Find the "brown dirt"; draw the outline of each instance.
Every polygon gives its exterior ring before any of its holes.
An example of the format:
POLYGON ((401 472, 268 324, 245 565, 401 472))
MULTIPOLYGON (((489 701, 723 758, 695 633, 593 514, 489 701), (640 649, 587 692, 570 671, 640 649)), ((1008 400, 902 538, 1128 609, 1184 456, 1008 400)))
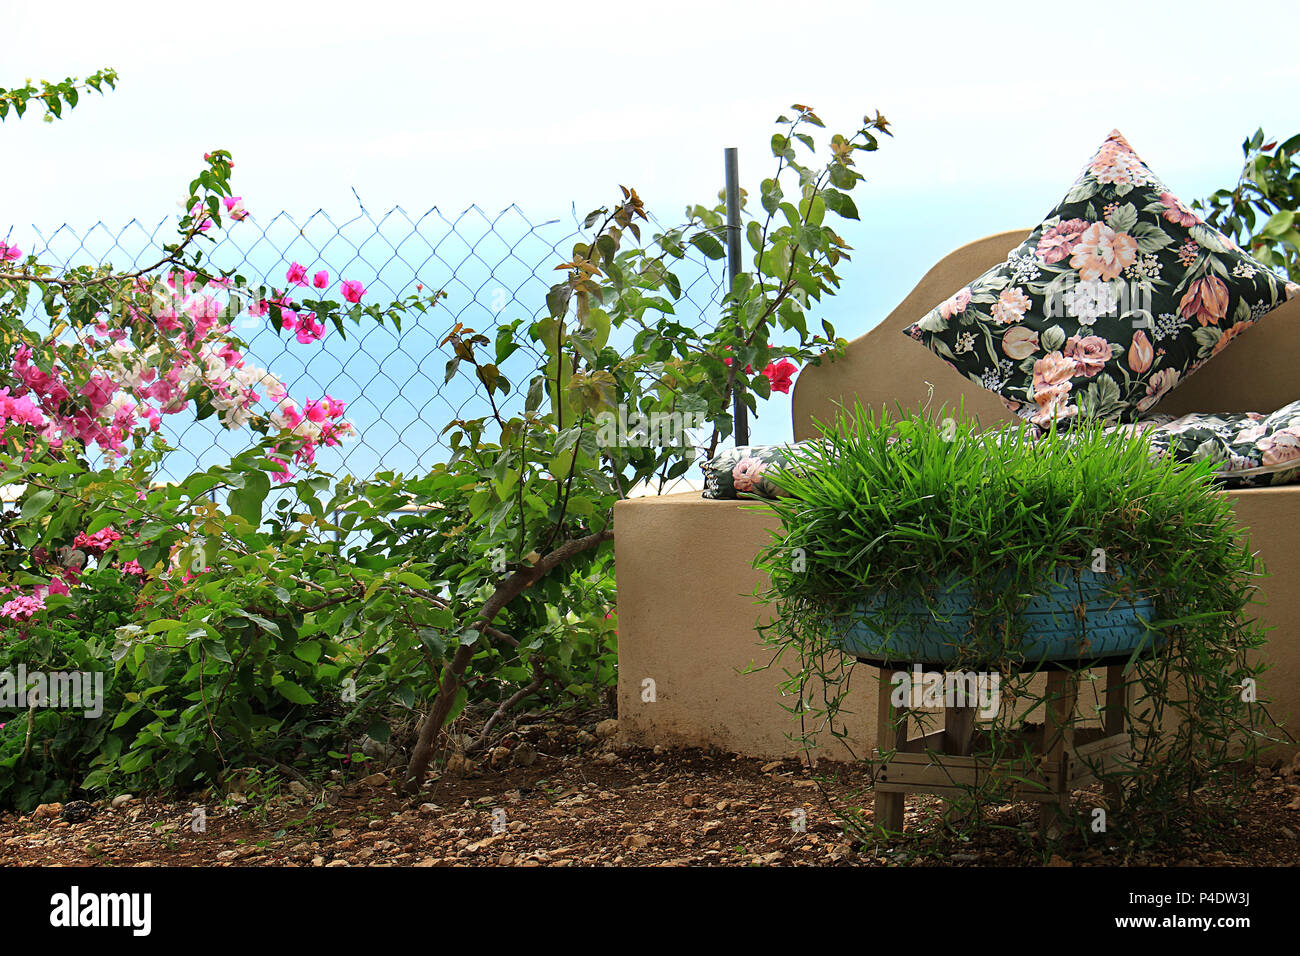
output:
POLYGON ((1025 804, 991 810, 1000 827, 962 844, 936 826, 938 803, 925 797, 908 799, 909 836, 887 845, 861 846, 848 836, 826 797, 849 802, 865 783, 860 772, 846 772, 823 789, 796 761, 768 762, 694 750, 615 750, 611 740, 598 738, 600 713, 521 723, 495 751, 470 764, 456 756, 415 800, 400 796, 387 775, 327 782, 323 792, 268 779, 258 771, 235 775, 224 793, 134 798, 115 809, 103 800, 85 822, 67 822, 59 805, 0 817, 0 865, 135 866, 396 866, 781 865, 846 866, 933 865, 1295 865, 1300 862, 1300 760, 1260 768, 1251 799, 1237 816, 1237 825, 1214 836, 1190 836, 1181 847, 1143 851, 1123 847, 1119 839, 1069 840, 1047 852, 1032 838, 1037 810, 1025 804), (205 832, 192 832, 191 817, 200 806, 206 815, 205 832))

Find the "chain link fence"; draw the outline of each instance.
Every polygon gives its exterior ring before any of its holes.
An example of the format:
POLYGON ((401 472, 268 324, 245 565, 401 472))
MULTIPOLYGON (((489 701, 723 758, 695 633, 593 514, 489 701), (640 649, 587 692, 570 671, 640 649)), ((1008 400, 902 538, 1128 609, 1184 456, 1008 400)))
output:
MULTIPOLYGON (((452 419, 484 417, 491 412, 486 396, 461 379, 443 383, 451 348, 439 344, 458 321, 493 338, 497 326, 517 318, 536 319, 545 313, 545 294, 557 280, 556 265, 569 260, 573 243, 585 237, 575 209, 561 219, 533 220, 515 204, 493 215, 473 205, 451 218, 436 207, 417 217, 398 207, 376 216, 359 203, 356 213, 338 220, 322 209, 301 220, 283 212, 263 221, 254 215, 227 227, 205 254, 214 268, 237 271, 252 282, 285 289, 288 266, 297 261, 311 274, 326 269, 334 296, 342 279, 358 280, 368 289, 364 301, 384 304, 416 293, 443 290, 447 295, 433 311, 405 320, 401 330, 364 320, 360 326, 346 325, 346 340, 331 327, 322 341, 303 345, 291 334, 276 334, 267 318, 239 317, 234 331, 249 344, 248 359, 280 376, 297 402, 327 394, 349 403, 347 417, 358 429, 358 440, 317 452, 322 470, 366 479, 383 470, 420 474, 448 456, 443 430, 452 419)), ((176 219, 165 219, 152 226, 134 220, 117 229, 100 222, 83 231, 66 224, 50 231, 33 227, 29 250, 54 267, 109 264, 122 271, 159 260, 163 244, 176 238, 176 219)), ((189 412, 163 417, 163 433, 172 448, 163 466, 163 478, 175 479, 224 461, 248 447, 249 433, 222 429, 214 417, 198 422, 189 412)), ((725 289, 725 264, 694 252, 673 267, 683 287, 676 318, 696 328, 715 321, 725 289)), ((517 388, 512 400, 520 403, 538 352, 520 348, 500 369, 517 388)), ((610 345, 627 349, 631 342, 614 333, 610 345)), ((16 229, 12 241, 23 241, 16 229)))

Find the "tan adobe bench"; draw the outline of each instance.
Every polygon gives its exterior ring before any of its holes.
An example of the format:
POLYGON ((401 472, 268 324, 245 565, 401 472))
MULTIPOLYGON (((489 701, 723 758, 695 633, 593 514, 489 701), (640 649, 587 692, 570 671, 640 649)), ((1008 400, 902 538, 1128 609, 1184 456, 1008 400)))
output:
MULTIPOLYGON (((711 746, 750 756, 783 757, 797 752, 787 736, 799 728, 780 705, 781 668, 745 674, 746 667, 768 660, 754 629, 759 612, 751 595, 763 582, 751 563, 776 520, 753 511, 753 502, 708 500, 691 492, 621 501, 614 508, 619 622, 619 718, 621 734, 630 745, 711 746)), ((838 401, 851 404, 856 396, 866 407, 918 408, 933 385, 931 408, 963 406, 984 425, 1015 419, 995 395, 969 382, 900 330, 1005 257, 1028 234, 1022 231, 997 234, 959 248, 938 262, 884 322, 852 342, 841 360, 806 369, 799 375, 793 397, 793 435, 797 441, 815 436, 813 419, 831 420, 838 401)), ((1269 630, 1265 654, 1272 667, 1261 680, 1259 695, 1292 735, 1300 736, 1300 719, 1286 720, 1300 709, 1300 485, 1228 490, 1237 518, 1267 567, 1258 614, 1269 630)), ((1300 298, 1281 306, 1159 403, 1158 413, 1271 411, 1300 398, 1300 298)), ((876 686, 874 669, 863 670, 847 725, 855 753, 865 757, 876 740, 876 686)), ((827 757, 848 756, 827 737, 821 752, 827 757)))

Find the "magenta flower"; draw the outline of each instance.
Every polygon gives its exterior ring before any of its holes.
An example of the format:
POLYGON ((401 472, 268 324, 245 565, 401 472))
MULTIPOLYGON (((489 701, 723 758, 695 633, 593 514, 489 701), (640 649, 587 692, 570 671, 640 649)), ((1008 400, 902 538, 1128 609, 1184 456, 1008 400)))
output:
POLYGON ((353 280, 347 280, 342 283, 341 290, 344 297, 348 302, 354 304, 359 303, 360 299, 365 294, 366 290, 359 281, 353 280))
POLYGON ((37 612, 44 609, 45 605, 43 596, 20 596, 5 603, 0 609, 0 615, 15 621, 24 621, 29 619, 37 612))
POLYGON ((771 363, 763 370, 763 374, 770 380, 772 392, 789 393, 793 380, 794 374, 798 371, 798 367, 787 359, 783 359, 776 363, 771 363))
POLYGON ((80 532, 74 539, 74 547, 97 555, 105 553, 113 543, 123 536, 112 528, 106 528, 89 535, 80 532))
POLYGON ((318 320, 314 314, 309 314, 300 318, 297 331, 297 339, 303 345, 323 338, 325 331, 324 325, 318 320))
POLYGON ((275 457, 270 457, 270 461, 280 466, 280 470, 272 474, 278 484, 282 484, 291 480, 292 475, 288 470, 287 463, 282 459, 275 457))
POLYGON ((329 283, 329 275, 327 271, 323 270, 317 272, 313 278, 313 285, 318 289, 325 289, 329 283))
POLYGON ((247 217, 248 213, 243 204, 242 197, 226 197, 223 200, 227 213, 233 221, 241 221, 247 217))
POLYGON ((7 261, 14 261, 20 259, 24 253, 17 247, 0 241, 0 260, 7 261))
POLYGON ((302 286, 307 285, 306 278, 306 268, 296 262, 293 262, 286 273, 286 278, 289 283, 302 286))

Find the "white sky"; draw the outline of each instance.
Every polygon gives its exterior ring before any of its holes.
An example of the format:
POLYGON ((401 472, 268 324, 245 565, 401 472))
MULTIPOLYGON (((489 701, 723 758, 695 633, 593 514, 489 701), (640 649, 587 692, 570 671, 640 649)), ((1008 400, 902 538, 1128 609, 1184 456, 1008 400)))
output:
POLYGON ((535 220, 614 202, 620 182, 635 187, 663 223, 676 222, 687 202, 710 201, 721 185, 723 146, 740 146, 742 182, 752 193, 770 169, 771 120, 795 101, 813 105, 831 129, 851 130, 863 113, 881 109, 897 135, 861 163, 868 178, 859 201, 865 222, 844 232, 858 250, 835 311, 861 314, 838 329, 851 338, 873 325, 942 253, 987 233, 1028 226, 1052 207, 1109 130, 1117 126, 1151 167, 1187 201, 1236 179, 1242 140, 1258 126, 1280 136, 1300 132, 1299 4, 1292 2, 1065 3, 809 2, 670 0, 563 5, 540 2, 224 2, 202 8, 162 2, 60 0, 56 9, 0 0, 0 86, 115 67, 122 74, 118 91, 88 99, 62 123, 6 122, 0 128, 0 231, 23 245, 29 225, 153 222, 170 214, 205 150, 222 145, 236 156, 236 190, 255 214, 351 211, 353 186, 370 209, 458 210, 475 201, 491 212, 516 202, 535 220))
MULTIPOLYGON (((1109 129, 1119 127, 1163 179, 1188 195, 1235 175, 1240 140, 1259 125, 1288 134, 1300 125, 1300 61, 1269 38, 1295 36, 1300 19, 1296 3, 804 3, 612 0, 573 7, 546 3, 228 2, 201 9, 161 2, 60 0, 56 17, 29 1, 0 0, 0 86, 31 77, 80 75, 110 64, 123 74, 118 91, 89 99, 61 124, 5 122, 0 139, 0 226, 169 214, 203 151, 218 144, 234 151, 238 191, 255 210, 347 206, 354 185, 370 209, 401 203, 407 208, 519 205, 559 212, 575 201, 582 212, 615 196, 618 183, 634 185, 664 220, 718 188, 723 146, 740 146, 743 177, 751 186, 768 167, 771 120, 792 102, 812 103, 834 130, 877 108, 893 121, 897 138, 865 161, 872 191, 935 199, 955 218, 992 188, 1030 179, 1032 208, 1047 209, 1109 129)), ((950 245, 974 237, 954 223, 950 245)))

